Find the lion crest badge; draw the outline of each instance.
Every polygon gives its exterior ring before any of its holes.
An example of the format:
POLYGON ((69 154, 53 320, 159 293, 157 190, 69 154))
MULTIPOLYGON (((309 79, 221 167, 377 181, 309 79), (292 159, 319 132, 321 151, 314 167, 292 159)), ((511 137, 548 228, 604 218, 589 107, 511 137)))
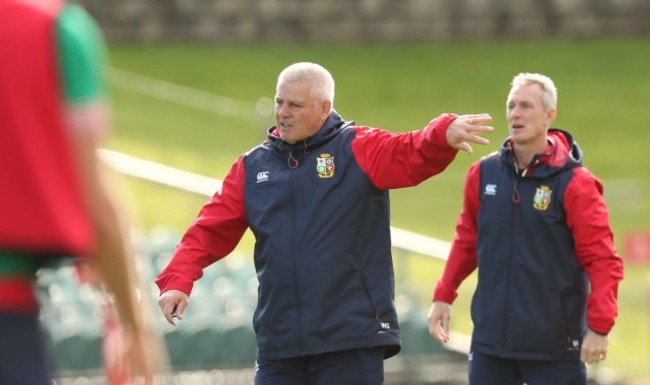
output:
POLYGON ((535 195, 533 199, 533 204, 534 208, 538 210, 543 211, 547 210, 551 201, 552 190, 547 185, 542 185, 537 188, 535 195))
POLYGON ((317 163, 316 168, 319 178, 330 178, 334 176, 335 166, 334 161, 334 157, 328 153, 324 153, 317 157, 317 163))

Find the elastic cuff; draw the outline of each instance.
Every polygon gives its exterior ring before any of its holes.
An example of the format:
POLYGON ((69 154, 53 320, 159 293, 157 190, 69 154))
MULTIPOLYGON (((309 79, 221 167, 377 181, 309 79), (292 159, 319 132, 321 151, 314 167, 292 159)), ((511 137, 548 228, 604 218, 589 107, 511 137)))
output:
POLYGON ((589 330, 593 332, 598 335, 603 336, 608 336, 608 333, 604 333, 597 331, 590 327, 589 326, 589 330))
POLYGON ((457 118, 457 114, 445 113, 434 119, 430 121, 426 128, 430 131, 427 136, 430 142, 443 143, 448 146, 446 136, 446 132, 450 124, 457 118))
POLYGON ((457 292, 446 287, 446 285, 441 281, 439 281, 434 291, 433 297, 433 301, 440 301, 448 303, 452 305, 457 296, 457 292))
POLYGON ((167 291, 172 290, 178 290, 190 296, 193 288, 193 282, 180 279, 172 279, 165 277, 159 277, 154 281, 159 288, 160 294, 161 295, 167 291))

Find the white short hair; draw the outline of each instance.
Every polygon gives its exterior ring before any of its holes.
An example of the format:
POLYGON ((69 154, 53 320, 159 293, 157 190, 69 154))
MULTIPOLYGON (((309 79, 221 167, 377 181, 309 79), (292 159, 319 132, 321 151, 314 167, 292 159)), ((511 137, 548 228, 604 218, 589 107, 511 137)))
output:
POLYGON ((542 106, 546 112, 547 111, 552 108, 557 109, 557 90, 553 81, 547 76, 537 73, 520 73, 514 77, 512 81, 512 86, 511 93, 522 86, 530 84, 539 84, 541 88, 541 98, 542 106))
POLYGON ((308 62, 298 62, 288 66, 279 74, 276 91, 282 83, 308 81, 314 81, 314 86, 312 89, 312 96, 321 101, 330 101, 333 107, 335 85, 334 80, 330 72, 319 64, 308 62))

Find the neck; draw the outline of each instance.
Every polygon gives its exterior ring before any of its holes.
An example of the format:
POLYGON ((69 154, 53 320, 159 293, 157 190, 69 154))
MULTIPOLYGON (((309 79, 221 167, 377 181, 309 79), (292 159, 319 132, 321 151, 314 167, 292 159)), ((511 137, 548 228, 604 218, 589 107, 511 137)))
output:
POLYGON ((544 153, 548 144, 547 138, 538 144, 515 144, 514 149, 514 153, 516 160, 517 167, 520 169, 524 169, 528 167, 536 154, 544 153))

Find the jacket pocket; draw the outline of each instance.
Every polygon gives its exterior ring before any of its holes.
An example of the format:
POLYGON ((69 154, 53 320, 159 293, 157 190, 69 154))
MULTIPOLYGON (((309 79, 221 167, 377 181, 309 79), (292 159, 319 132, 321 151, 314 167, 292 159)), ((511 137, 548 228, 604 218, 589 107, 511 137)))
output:
POLYGON ((357 271, 357 273, 359 277, 359 282, 360 282, 362 286, 369 303, 372 310, 372 314, 375 319, 379 319, 380 315, 379 309, 377 305, 373 300, 371 293, 365 278, 362 272, 361 271, 357 271))
POLYGON ((584 290, 573 288, 565 290, 562 294, 561 299, 565 326, 565 330, 568 342, 581 341, 585 320, 586 295, 584 290))
POLYGON ((480 292, 477 290, 473 295, 470 307, 471 318, 474 326, 472 334, 473 341, 481 345, 490 345, 492 342, 489 335, 502 335, 498 330, 492 330, 492 333, 487 333, 490 329, 487 318, 488 318, 484 311, 483 300, 480 292))

